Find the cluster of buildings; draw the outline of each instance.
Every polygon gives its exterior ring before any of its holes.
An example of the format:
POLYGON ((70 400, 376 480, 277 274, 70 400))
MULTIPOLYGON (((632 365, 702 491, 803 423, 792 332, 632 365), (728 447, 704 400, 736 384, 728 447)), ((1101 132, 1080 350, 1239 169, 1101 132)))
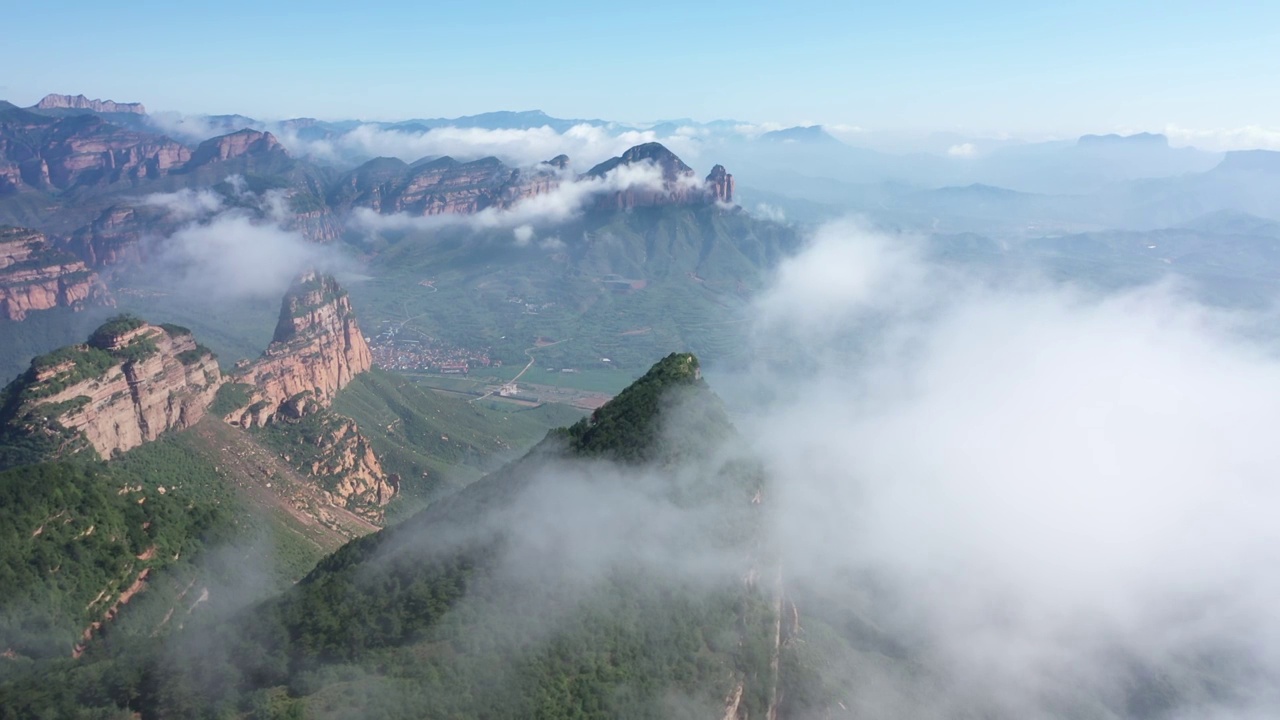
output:
POLYGON ((369 340, 374 364, 378 367, 389 370, 412 370, 464 375, 479 367, 501 366, 501 361, 492 359, 488 348, 474 350, 448 346, 433 340, 403 338, 395 328, 387 328, 369 340))

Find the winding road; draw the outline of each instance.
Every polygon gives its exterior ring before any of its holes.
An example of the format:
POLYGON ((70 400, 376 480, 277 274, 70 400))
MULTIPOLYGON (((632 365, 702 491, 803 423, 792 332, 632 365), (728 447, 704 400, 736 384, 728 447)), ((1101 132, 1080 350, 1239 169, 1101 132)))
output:
MULTIPOLYGON (((570 341, 573 338, 566 338, 566 339, 543 345, 536 345, 522 351, 529 357, 529 361, 523 369, 515 376, 505 384, 515 383, 532 367, 536 360, 533 354, 533 351, 570 341)), ((492 396, 498 390, 490 390, 483 395, 468 401, 474 403, 492 396)))

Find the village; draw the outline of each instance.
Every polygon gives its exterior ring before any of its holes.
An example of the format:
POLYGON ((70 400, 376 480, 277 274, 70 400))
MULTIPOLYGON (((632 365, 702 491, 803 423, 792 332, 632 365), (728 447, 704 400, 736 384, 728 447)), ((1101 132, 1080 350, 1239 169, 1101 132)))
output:
POLYGON ((405 338, 398 328, 388 322, 377 335, 368 339, 375 366, 386 370, 432 372, 448 375, 466 375, 476 368, 501 367, 501 361, 491 357, 489 348, 467 349, 450 346, 433 339, 422 336, 418 339, 405 338))

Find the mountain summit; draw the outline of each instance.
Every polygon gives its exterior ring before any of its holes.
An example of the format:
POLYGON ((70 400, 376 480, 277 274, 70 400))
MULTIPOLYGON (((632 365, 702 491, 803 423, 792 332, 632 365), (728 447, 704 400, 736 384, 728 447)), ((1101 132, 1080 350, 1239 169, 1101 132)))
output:
POLYGON ((89 99, 82 94, 76 96, 57 94, 48 94, 33 107, 43 110, 69 109, 74 110, 86 110, 98 113, 127 113, 145 115, 146 110, 142 103, 119 103, 109 100, 89 99))
POLYGON ((661 187, 630 186, 601 197, 597 204, 597 209, 614 210, 625 210, 637 207, 667 205, 698 205, 718 202, 733 203, 734 179, 721 165, 717 165, 703 182, 699 183, 692 168, 682 161, 677 155, 660 143, 653 142, 631 147, 620 156, 609 159, 591 168, 583 177, 601 179, 622 167, 649 164, 661 170, 661 187))

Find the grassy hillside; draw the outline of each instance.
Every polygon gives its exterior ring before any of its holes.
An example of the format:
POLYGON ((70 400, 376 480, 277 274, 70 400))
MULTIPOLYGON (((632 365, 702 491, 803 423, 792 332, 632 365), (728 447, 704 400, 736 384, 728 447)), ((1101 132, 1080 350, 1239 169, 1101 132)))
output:
MULTIPOLYGON (((585 424, 555 434, 527 456, 392 528, 350 543, 325 560, 292 590, 228 621, 189 629, 180 645, 201 647, 201 653, 177 657, 156 647, 117 648, 121 655, 55 669, 50 676, 21 678, 4 688, 11 714, 132 710, 148 717, 423 717, 658 718, 719 716, 734 698, 746 715, 760 718, 776 699, 774 609, 767 589, 751 580, 755 516, 750 501, 760 475, 743 467, 721 465, 703 480, 712 491, 691 499, 670 472, 641 472, 631 479, 592 474, 590 456, 628 455, 653 459, 659 469, 674 458, 658 435, 645 432, 671 392, 718 407, 697 375, 697 361, 688 355, 669 357, 585 424), (638 528, 643 540, 594 561, 595 547, 573 542, 575 528, 592 524, 597 513, 634 512, 636 503, 656 502, 652 528, 638 528), (685 575, 642 558, 648 542, 675 543, 697 553, 716 550, 732 560, 714 572, 685 575), (588 472, 573 504, 553 504, 565 473, 588 472), (104 668, 114 668, 118 691, 104 691, 104 668), (70 689, 58 698, 41 693, 51 682, 70 689), (544 531, 569 533, 560 541, 541 536, 544 531), (586 501, 595 492, 604 505, 586 501)), ((703 428, 713 435, 729 432, 728 424, 703 428)))
POLYGON ((534 408, 503 404, 473 403, 463 398, 446 396, 421 387, 400 375, 374 370, 360 376, 336 396, 333 411, 354 419, 373 445, 386 471, 402 476, 403 503, 410 506, 455 491, 536 443, 552 428, 571 423, 579 418, 582 412, 566 406, 549 404, 534 408))

